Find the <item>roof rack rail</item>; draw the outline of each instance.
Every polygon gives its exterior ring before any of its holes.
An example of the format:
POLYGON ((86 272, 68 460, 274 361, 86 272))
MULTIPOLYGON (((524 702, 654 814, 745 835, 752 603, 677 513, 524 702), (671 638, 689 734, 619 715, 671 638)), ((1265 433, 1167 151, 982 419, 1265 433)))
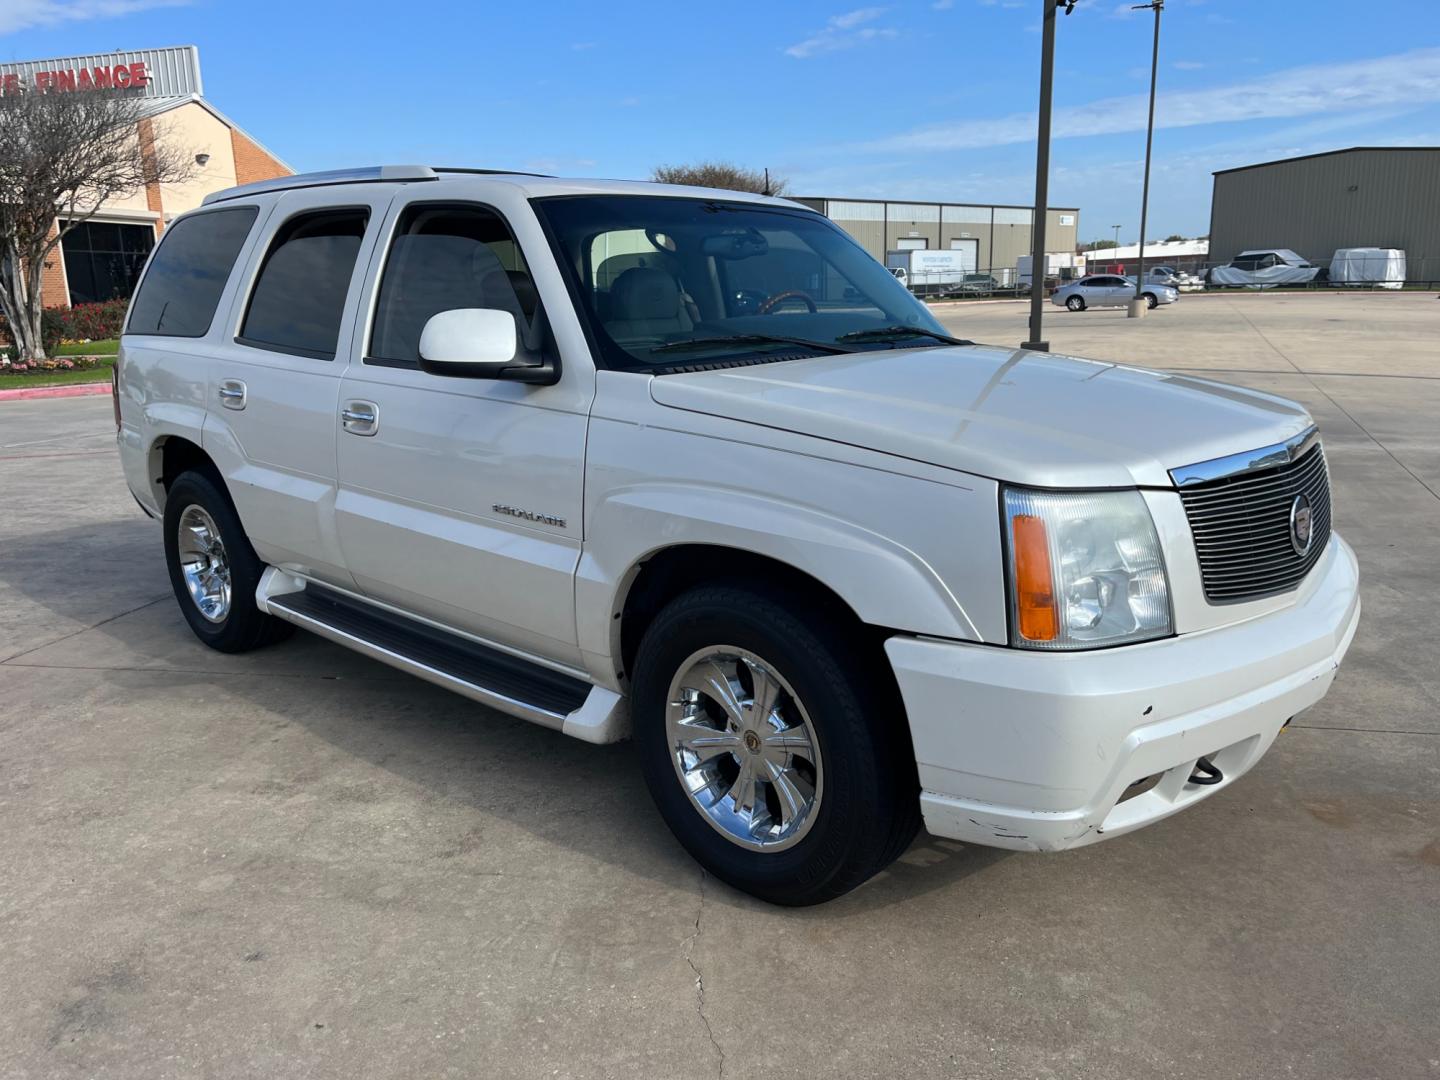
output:
POLYGON ((554 178, 554 174, 548 174, 518 170, 440 166, 433 166, 434 170, 438 173, 448 173, 482 175, 503 175, 526 176, 541 178, 554 178))
POLYGON ((242 198, 268 192, 309 187, 368 182, 413 182, 439 180, 438 172, 428 166, 410 165, 387 165, 296 174, 233 187, 206 195, 202 201, 202 205, 242 198))

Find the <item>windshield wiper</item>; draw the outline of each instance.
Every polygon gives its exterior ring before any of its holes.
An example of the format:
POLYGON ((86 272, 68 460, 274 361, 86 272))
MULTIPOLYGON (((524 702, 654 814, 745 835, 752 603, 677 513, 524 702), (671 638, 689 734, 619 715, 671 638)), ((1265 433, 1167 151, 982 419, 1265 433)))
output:
POLYGON ((922 336, 953 345, 974 345, 972 341, 957 338, 924 328, 894 325, 885 327, 858 330, 840 335, 837 341, 861 341, 881 340, 905 336, 922 336))
POLYGON ((654 347, 649 351, 653 354, 699 349, 717 348, 732 345, 763 344, 786 344, 799 346, 833 354, 855 352, 855 350, 841 345, 793 337, 763 334, 739 334, 734 335, 697 338, 673 342, 654 347))

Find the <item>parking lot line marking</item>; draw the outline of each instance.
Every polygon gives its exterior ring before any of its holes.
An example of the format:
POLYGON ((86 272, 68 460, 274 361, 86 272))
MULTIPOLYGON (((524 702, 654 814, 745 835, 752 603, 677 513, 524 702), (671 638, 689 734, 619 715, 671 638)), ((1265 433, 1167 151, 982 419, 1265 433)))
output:
POLYGON ((22 454, 0 455, 0 461, 6 461, 35 460, 45 458, 69 458, 85 456, 93 456, 113 453, 109 448, 99 450, 53 453, 22 454))
POLYGON ((1297 374, 1308 377, 1332 377, 1394 379, 1409 379, 1435 381, 1440 381, 1440 376, 1434 375, 1401 374, 1397 373, 1313 371, 1306 369, 1298 369, 1294 372, 1278 371, 1271 369, 1246 369, 1219 367, 1168 367, 1160 370, 1177 374, 1193 374, 1198 372, 1228 374, 1276 375, 1287 376, 1297 374))
POLYGON ((377 675, 340 675, 305 672, 283 672, 245 669, 225 670, 182 667, 150 667, 127 665, 51 664, 26 661, 19 658, 29 654, 17 654, 16 658, 0 661, 0 666, 15 669, 68 671, 97 671, 171 675, 179 674, 224 677, 236 676, 267 679, 276 678, 308 679, 340 683, 402 683, 413 681, 415 677, 402 672, 386 673, 393 670, 382 666, 377 675))
POLYGON ((6 444, 0 444, 0 449, 14 449, 32 446, 44 445, 56 442, 63 442, 68 440, 77 441, 101 438, 109 440, 114 437, 112 433, 103 431, 82 435, 61 435, 42 439, 6 444))
POLYGON ((1398 729, 1359 727, 1328 725, 1317 725, 1301 724, 1292 722, 1287 729, 1300 729, 1312 731, 1332 731, 1354 733, 1372 733, 1405 735, 1440 736, 1440 731, 1428 731, 1408 729, 1398 729))

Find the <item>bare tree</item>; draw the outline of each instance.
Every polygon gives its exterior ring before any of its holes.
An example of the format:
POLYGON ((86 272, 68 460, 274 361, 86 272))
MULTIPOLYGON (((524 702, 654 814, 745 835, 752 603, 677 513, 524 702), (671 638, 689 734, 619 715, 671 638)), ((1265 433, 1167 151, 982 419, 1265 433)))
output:
POLYGON ((148 184, 179 182, 193 174, 193 154, 164 137, 158 122, 146 118, 147 100, 132 91, 102 90, 79 92, 24 90, 0 96, 0 306, 22 359, 44 359, 41 335, 43 268, 66 233, 93 216, 105 203, 134 195, 148 184))
POLYGON ((653 170, 652 178, 657 182, 717 188, 778 196, 785 194, 789 181, 769 174, 764 170, 751 169, 725 162, 706 161, 691 165, 660 165, 653 170))

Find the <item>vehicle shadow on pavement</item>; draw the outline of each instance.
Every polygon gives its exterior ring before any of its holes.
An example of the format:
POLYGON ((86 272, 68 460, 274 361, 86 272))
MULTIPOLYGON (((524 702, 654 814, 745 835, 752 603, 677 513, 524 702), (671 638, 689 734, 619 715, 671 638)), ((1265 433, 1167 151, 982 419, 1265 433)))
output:
POLYGON ((42 532, 13 534, 0 541, 0 659, 125 612, 169 591, 163 560, 137 557, 137 553, 159 545, 159 531, 137 511, 133 518, 120 518, 42 532), (5 597, 28 600, 31 605, 7 603, 5 597))
MULTIPOLYGON (((123 715, 154 715, 200 739, 207 756, 194 764, 197 770, 234 757, 237 739, 246 760, 244 771, 215 781, 226 798, 238 797, 258 815, 297 805, 343 808, 365 800, 388 804, 444 802, 450 831, 417 839, 419 859, 443 863, 445 873, 525 877, 555 872, 535 865, 550 844, 568 851, 565 861, 600 859, 620 871, 684 891, 695 889, 700 870, 668 832, 650 799, 630 745, 592 746, 492 710, 304 632, 276 645, 240 656, 213 652, 194 639, 170 597, 154 598, 167 584, 154 530, 125 518, 16 539, 0 568, 0 583, 17 589, 35 604, 97 625, 32 649, 13 662, 26 668, 89 669, 108 685, 113 707, 123 715), (143 607, 111 595, 93 611, 76 609, 75 596, 117 579, 143 585, 143 607), (55 552, 90 552, 63 574, 55 569, 55 552), (515 843, 516 828, 530 841, 515 843)), ((932 838, 923 832, 894 865, 856 893, 814 911, 840 917, 898 905, 982 872, 1007 853, 932 838)), ((712 881, 706 896, 717 903, 742 907, 760 902, 712 881)))

